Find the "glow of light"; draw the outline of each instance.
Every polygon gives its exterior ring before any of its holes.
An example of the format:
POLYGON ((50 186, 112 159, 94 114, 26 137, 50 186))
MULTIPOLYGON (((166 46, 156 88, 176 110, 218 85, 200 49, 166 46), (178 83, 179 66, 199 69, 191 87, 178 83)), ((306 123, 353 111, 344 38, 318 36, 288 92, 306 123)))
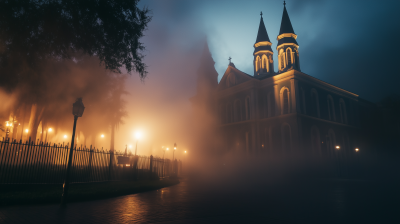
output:
POLYGON ((169 149, 170 148, 166 148, 167 152, 169 149))
POLYGON ((140 139, 142 137, 142 133, 138 131, 135 133, 135 138, 138 139, 140 139))
POLYGON ((187 151, 184 152, 187 153, 187 151))
POLYGON ((131 149, 132 147, 132 145, 128 145, 128 148, 131 149))
POLYGON ((64 138, 67 138, 67 135, 64 135, 64 138))
POLYGON ((164 148, 164 146, 161 147, 164 148))
POLYGON ((336 146, 336 149, 340 149, 340 146, 336 146))
POLYGON ((359 150, 359 148, 355 148, 355 151, 358 152, 359 150))
POLYGON ((176 150, 176 147, 174 147, 174 150, 176 150))
POLYGON ((30 131, 27 129, 24 131, 27 133, 30 131))
POLYGON ((20 123, 19 124, 20 126, 20 123))
POLYGON ((52 132, 52 128, 49 128, 48 131, 51 132, 52 132))
POLYGON ((104 138, 104 134, 103 135, 102 133, 101 138, 104 138))

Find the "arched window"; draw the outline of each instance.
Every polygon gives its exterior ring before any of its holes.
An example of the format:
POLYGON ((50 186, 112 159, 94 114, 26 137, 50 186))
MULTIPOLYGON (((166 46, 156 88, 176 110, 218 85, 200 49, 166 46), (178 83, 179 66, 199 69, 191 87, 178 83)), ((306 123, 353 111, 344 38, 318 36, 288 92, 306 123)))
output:
POLYGON ((245 101, 246 115, 246 120, 249 120, 250 118, 250 98, 248 97, 247 96, 245 101))
POLYGON ((260 60, 261 60, 259 56, 257 56, 256 59, 255 64, 256 72, 258 72, 260 67, 260 60))
POLYGON ((262 57, 263 65, 263 69, 267 72, 269 72, 269 68, 268 59, 266 55, 263 55, 262 57))
POLYGON ((313 88, 311 91, 312 105, 312 115, 319 118, 320 117, 319 100, 318 92, 313 88))
POLYGON ((289 89, 286 87, 282 87, 281 92, 280 90, 281 106, 281 114, 288 114, 290 112, 289 95, 289 89))
POLYGON ((292 63, 292 59, 293 61, 292 56, 292 52, 291 48, 287 48, 286 51, 287 58, 286 56, 287 60, 287 64, 289 67, 292 63))
POLYGON ((240 104, 240 100, 236 100, 235 103, 235 121, 241 121, 241 111, 240 104))
POLYGON ((328 95, 327 99, 328 109, 328 116, 329 120, 335 121, 336 120, 335 117, 335 111, 334 107, 333 98, 332 99, 331 95, 328 95))
POLYGON ((284 123, 281 128, 282 144, 282 148, 284 152, 290 152, 292 148, 292 142, 291 129, 289 124, 288 123, 284 123))
POLYGON ((339 104, 340 115, 341 123, 347 124, 347 114, 346 107, 345 103, 343 99, 340 99, 339 104))
POLYGON ((282 48, 281 50, 280 48, 278 56, 279 58, 278 63, 279 61, 279 68, 280 70, 284 68, 285 68, 284 56, 284 52, 282 48))
POLYGON ((320 134, 318 128, 315 126, 314 125, 311 129, 311 146, 313 153, 318 154, 322 153, 321 152, 321 143, 320 134))

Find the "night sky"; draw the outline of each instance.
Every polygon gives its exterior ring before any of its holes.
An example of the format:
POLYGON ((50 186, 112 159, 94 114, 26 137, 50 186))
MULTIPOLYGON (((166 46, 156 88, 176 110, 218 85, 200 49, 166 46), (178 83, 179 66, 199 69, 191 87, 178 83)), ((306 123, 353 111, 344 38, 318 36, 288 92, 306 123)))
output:
MULTIPOLYGON (((315 0, 288 0, 286 6, 295 32, 298 36, 301 68, 303 72, 322 80, 355 93, 368 100, 376 102, 389 93, 399 93, 397 85, 400 80, 397 65, 400 59, 396 44, 397 40, 400 36, 400 16, 398 12, 400 1, 351 1, 337 0, 333 1, 315 0)), ((181 54, 188 61, 187 57, 198 58, 193 53, 202 45, 202 41, 207 38, 215 63, 215 67, 221 78, 228 65, 228 56, 232 57, 237 68, 253 76, 252 55, 260 19, 260 11, 262 11, 267 31, 273 45, 275 66, 275 71, 277 67, 276 37, 279 31, 283 8, 283 1, 277 0, 229 1, 215 0, 189 1, 184 0, 180 1, 167 0, 169 1, 142 1, 141 5, 148 6, 152 11, 153 19, 143 40, 147 47, 147 61, 150 67, 159 60, 167 60, 171 63, 180 64, 171 60, 182 60, 177 54, 181 54), (171 52, 177 57, 169 58, 171 52), (174 46, 174 52, 167 46, 174 46)), ((154 78, 158 74, 152 74, 150 69, 149 77, 154 78)))

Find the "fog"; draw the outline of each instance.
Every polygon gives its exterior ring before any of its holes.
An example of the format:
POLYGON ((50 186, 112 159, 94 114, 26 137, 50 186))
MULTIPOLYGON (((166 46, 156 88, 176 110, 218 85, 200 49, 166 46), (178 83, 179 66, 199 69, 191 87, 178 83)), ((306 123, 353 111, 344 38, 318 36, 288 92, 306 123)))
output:
MULTIPOLYGON (((32 111, 45 117, 42 124, 38 123, 36 127, 43 130, 53 128, 53 132, 39 138, 54 143, 70 142, 73 122, 72 104, 78 97, 82 97, 86 108, 82 118, 77 119, 77 145, 93 146, 99 148, 110 149, 110 109, 117 109, 125 113, 115 132, 115 150, 123 152, 126 147, 133 154, 137 143, 137 154, 142 155, 152 155, 171 159, 173 144, 177 143, 177 149, 174 153, 175 158, 199 167, 208 174, 216 173, 206 167, 218 167, 222 170, 241 169, 251 164, 258 170, 271 170, 264 167, 265 161, 270 161, 274 164, 280 162, 281 158, 269 158, 265 160, 250 158, 236 152, 220 153, 213 149, 219 145, 220 138, 194 124, 205 121, 214 122, 207 112, 202 115, 202 119, 195 121, 190 99, 196 95, 197 72, 200 65, 200 60, 206 41, 209 43, 212 56, 220 79, 228 64, 228 57, 233 56, 233 61, 239 69, 251 73, 253 44, 256 37, 260 10, 271 11, 265 13, 267 29, 274 45, 282 11, 282 5, 274 2, 273 5, 260 7, 257 0, 249 4, 245 2, 231 4, 227 1, 212 4, 208 1, 202 3, 191 1, 144 1, 140 4, 148 6, 152 11, 153 18, 142 40, 146 48, 144 53, 148 72, 147 77, 142 81, 137 74, 116 74, 105 70, 95 57, 90 58, 80 55, 70 60, 48 62, 41 78, 24 80, 14 90, 4 89, 0 90, 0 117, 5 126, 4 121, 10 120, 10 112, 22 118, 13 138, 27 140, 31 134, 30 126, 34 127, 30 118, 32 111), (116 90, 120 90, 123 108, 112 107, 112 95, 116 90), (134 138, 137 132, 141 133, 141 139, 134 138), (37 102, 38 106, 32 110, 32 102, 37 102), (168 147, 170 151, 163 152, 168 147), (22 132, 28 129, 28 133, 22 132)), ((334 78, 331 71, 321 74, 329 63, 319 63, 315 60, 320 54, 310 54, 323 45, 318 41, 319 47, 311 46, 312 41, 327 35, 319 30, 315 36, 308 34, 322 26, 318 21, 306 26, 311 18, 308 12, 314 12, 316 16, 322 16, 320 10, 328 8, 329 3, 310 4, 316 1, 306 1, 303 5, 296 2, 293 7, 288 3, 289 14, 294 22, 294 29, 298 32, 302 55, 302 63, 305 73, 309 71, 318 78, 325 78, 340 86, 349 87, 350 91, 357 90, 366 95, 370 93, 368 85, 373 85, 373 80, 358 86, 364 87, 348 86, 352 79, 351 72, 340 73, 340 77, 346 76, 345 82, 334 78)), ((338 67, 349 63, 336 61, 338 67)), ((349 39, 346 44, 351 45, 355 39, 349 39)), ((331 13, 324 19, 329 21, 331 13)), ((5 137, 5 132, 1 132, 1 137, 5 137)), ((364 28, 359 33, 367 32, 364 28)))

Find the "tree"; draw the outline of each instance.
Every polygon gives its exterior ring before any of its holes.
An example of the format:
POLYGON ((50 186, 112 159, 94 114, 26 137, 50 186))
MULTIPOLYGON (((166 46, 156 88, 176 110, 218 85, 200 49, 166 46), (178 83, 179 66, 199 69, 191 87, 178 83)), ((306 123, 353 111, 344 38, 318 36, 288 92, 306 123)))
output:
MULTIPOLYGON (((151 19, 148 8, 141 9, 137 8, 138 0, 105 0, 101 1, 95 0, 13 0, 13 1, 0 1, 0 66, 10 66, 15 58, 25 58, 28 66, 35 68, 36 62, 50 58, 70 58, 75 52, 81 52, 93 56, 97 56, 107 69, 119 73, 121 67, 125 67, 128 72, 137 71, 143 78, 146 74, 146 67, 142 60, 144 47, 139 40, 151 19)), ((13 76, 19 74, 7 74, 13 76)))
POLYGON ((51 65, 63 60, 76 61, 84 55, 97 57, 102 67, 116 73, 121 73, 121 68, 125 68, 129 73, 137 72, 142 79, 147 75, 146 66, 143 62, 143 53, 144 47, 140 40, 151 18, 147 8, 139 9, 137 6, 138 0, 28 0, 18 0, 8 1, 0 1, 0 86, 10 92, 19 89, 19 100, 24 103, 19 105, 31 105, 31 118, 29 124, 29 128, 32 139, 36 139, 36 131, 49 103, 43 96, 50 95, 45 84, 49 77, 57 76, 57 73, 49 73, 46 69, 51 65))
POLYGON ((113 90, 112 88, 111 93, 108 104, 108 109, 107 113, 110 118, 109 120, 111 128, 111 135, 110 150, 114 152, 114 148, 115 130, 118 129, 120 124, 123 124, 123 118, 127 117, 127 113, 125 109, 125 104, 126 102, 122 99, 122 95, 125 95, 129 93, 124 89, 124 83, 126 79, 126 76, 120 76, 112 80, 115 82, 111 85, 113 85, 113 90))

